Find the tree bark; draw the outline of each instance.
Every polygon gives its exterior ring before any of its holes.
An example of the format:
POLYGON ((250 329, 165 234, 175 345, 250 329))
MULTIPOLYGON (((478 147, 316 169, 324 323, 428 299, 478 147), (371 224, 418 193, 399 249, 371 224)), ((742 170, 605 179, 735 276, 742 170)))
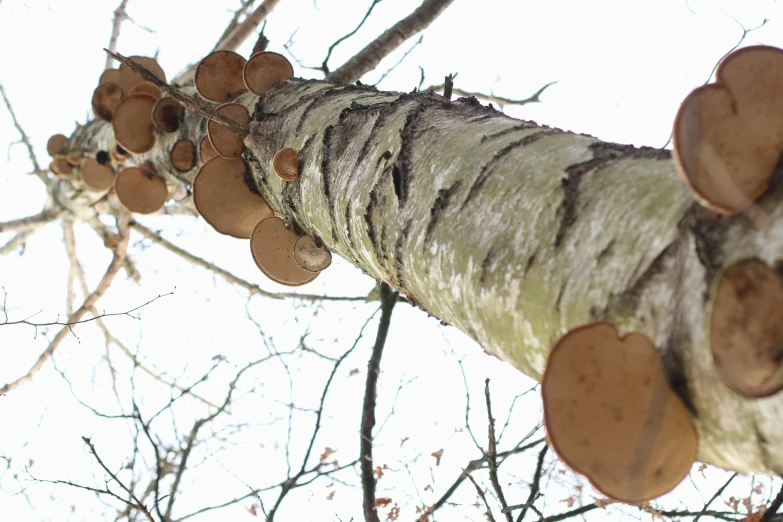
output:
MULTIPOLYGON (((623 332, 644 332, 659 347, 671 384, 692 412, 700 437, 699 460, 741 472, 783 473, 783 396, 754 400, 741 398, 722 384, 714 370, 707 337, 709 290, 723 267, 754 256, 770 264, 783 257, 783 187, 776 181, 758 205, 769 219, 764 230, 746 216, 721 217, 699 207, 677 175, 669 151, 620 145, 508 117, 467 97, 452 102, 432 93, 393 93, 352 85, 336 85, 319 81, 290 80, 277 85, 260 101, 247 94, 236 98, 253 112, 246 154, 258 189, 275 211, 377 280, 388 283, 421 309, 468 334, 486 350, 534 378, 540 378, 551 346, 559 336, 579 325, 598 320, 610 320, 623 332), (297 148, 300 160, 299 180, 286 184, 271 169, 273 155, 284 146, 297 148)), ((165 176, 190 184, 200 163, 188 174, 178 174, 167 166, 168 151, 176 139, 187 138, 199 144, 204 135, 203 119, 189 114, 177 134, 162 138, 154 151, 133 161, 153 160, 165 176)))

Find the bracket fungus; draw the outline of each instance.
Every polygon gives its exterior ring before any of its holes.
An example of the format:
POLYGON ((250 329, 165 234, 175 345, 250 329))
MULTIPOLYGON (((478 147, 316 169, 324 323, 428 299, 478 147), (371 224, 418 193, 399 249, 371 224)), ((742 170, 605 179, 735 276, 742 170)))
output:
POLYGON ((249 58, 244 66, 243 73, 243 78, 244 84, 249 91, 258 96, 262 96, 276 83, 293 77, 293 68, 290 62, 283 56, 277 53, 271 52, 259 52, 254 54, 249 58))
POLYGON ((68 162, 66 157, 62 155, 57 155, 53 160, 50 165, 50 169, 53 173, 59 177, 69 177, 73 172, 74 168, 75 167, 68 162))
POLYGON ((212 146, 209 140, 209 136, 205 136, 200 144, 199 155, 200 158, 203 163, 207 162, 218 155, 212 146))
POLYGON ((111 149, 110 154, 111 159, 120 164, 124 163, 129 158, 129 153, 123 149, 120 145, 117 145, 111 149))
POLYGON ((131 96, 126 96, 116 109, 112 121, 116 141, 127 151, 139 154, 147 152, 153 148, 155 143, 154 129, 151 116, 154 105, 157 101, 153 96, 146 94, 138 94, 131 96))
POLYGON ((246 181, 249 174, 247 164, 240 158, 227 159, 220 157, 215 157, 203 165, 193 181, 193 200, 198 213, 219 233, 242 239, 249 238, 256 224, 263 219, 274 214, 261 195, 251 191, 246 181))
POLYGON ((187 139, 181 139, 176 142, 172 148, 170 155, 171 162, 175 169, 180 172, 188 172, 195 166, 197 158, 195 144, 191 141, 187 139))
POLYGON ((184 108, 173 98, 160 98, 155 104, 152 113, 152 117, 153 125, 160 131, 169 133, 177 131, 179 128, 181 120, 184 115, 184 108))
POLYGON ((658 351, 650 340, 642 334, 633 333, 620 337, 614 325, 607 322, 597 322, 574 329, 559 339, 551 351, 541 383, 545 425, 554 450, 569 467, 586 476, 594 487, 603 494, 623 502, 634 503, 656 498, 673 489, 686 477, 697 455, 698 440, 696 431, 687 408, 669 386, 658 351))
POLYGON ((766 191, 783 150, 783 50, 766 46, 752 46, 740 49, 727 56, 717 69, 715 83, 699 87, 685 98, 675 119, 673 134, 674 157, 679 171, 699 203, 714 211, 725 214, 732 214, 749 208, 766 191))
POLYGON ((758 259, 748 259, 730 266, 722 273, 716 286, 710 316, 709 335, 710 345, 716 370, 722 381, 730 388, 745 396, 757 398, 769 396, 783 389, 783 324, 780 320, 780 312, 783 307, 783 276, 758 259))
POLYGON ((293 254, 297 242, 300 236, 294 231, 286 227, 285 223, 281 217, 271 216, 259 222, 253 230, 250 239, 251 252, 254 260, 259 269, 268 277, 277 283, 288 286, 301 286, 314 280, 320 272, 311 272, 303 269, 295 262, 293 254))
POLYGON ((91 102, 92 108, 95 116, 105 121, 112 121, 113 115, 117 107, 121 102, 124 96, 124 92, 120 86, 113 82, 106 82, 101 84, 94 90, 91 102))
POLYGON ((298 176, 298 154, 296 150, 290 147, 286 147, 279 150, 275 155, 273 159, 273 170, 282 180, 290 182, 296 180, 298 176))
POLYGON ((147 94, 153 97, 157 100, 160 100, 162 96, 162 92, 158 87, 151 83, 145 81, 137 84, 131 88, 128 92, 128 96, 132 96, 138 94, 147 94))
POLYGON ((152 213, 162 208, 168 196, 168 190, 165 180, 156 174, 152 168, 144 165, 140 167, 132 167, 124 169, 117 174, 114 183, 114 189, 121 204, 131 212, 146 214, 152 213))
POLYGON ((196 69, 194 82, 198 94, 207 101, 218 103, 224 103, 230 98, 242 93, 247 90, 243 81, 243 72, 246 62, 245 58, 235 52, 226 50, 220 50, 212 53, 202 59, 196 69))
POLYGON ((107 69, 99 76, 99 85, 110 82, 119 85, 121 81, 121 77, 119 69, 107 69))
POLYGON ((95 191, 104 191, 109 189, 113 186, 115 174, 113 170, 107 165, 101 165, 95 158, 87 158, 81 168, 80 173, 80 178, 83 184, 88 188, 95 191))
MULTIPOLYGON (((216 153, 224 158, 231 159, 240 157, 244 151, 245 147, 243 138, 235 133, 227 127, 213 120, 209 120, 207 124, 207 133, 211 144, 216 153)), ((216 108, 217 112, 239 123, 246 124, 250 122, 250 115, 248 110, 244 105, 236 103, 225 103, 216 108)))
MULTIPOLYGON (((124 92, 129 94, 132 88, 141 83, 145 83, 143 79, 125 65, 121 64, 118 70, 119 78, 118 83, 124 92)), ((130 60, 144 67, 156 77, 162 81, 166 82, 166 77, 165 73, 158 63, 154 58, 139 56, 130 56, 130 60)))
POLYGON ((322 271, 329 267, 332 261, 332 257, 331 252, 318 243, 310 236, 302 236, 296 242, 293 253, 294 261, 304 270, 315 273, 322 271))
POLYGON ((68 138, 62 134, 55 134, 48 139, 47 146, 47 151, 49 155, 53 157, 58 154, 62 154, 66 152, 68 147, 68 138))

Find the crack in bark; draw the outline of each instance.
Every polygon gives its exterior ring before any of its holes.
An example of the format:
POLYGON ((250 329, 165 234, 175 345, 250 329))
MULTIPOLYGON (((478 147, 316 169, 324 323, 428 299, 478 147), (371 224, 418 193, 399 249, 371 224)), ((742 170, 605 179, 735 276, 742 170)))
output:
POLYGON ((566 177, 562 179, 562 183, 564 194, 558 212, 561 218, 559 228, 555 238, 554 247, 559 248, 562 244, 566 234, 577 221, 577 211, 579 195, 579 187, 582 176, 591 173, 595 173, 616 162, 625 159, 646 159, 667 160, 671 159, 671 153, 667 150, 645 147, 637 148, 633 146, 610 143, 597 142, 590 145, 590 149, 593 153, 593 158, 584 162, 572 165, 566 169, 566 177))
POLYGON ((440 218, 440 214, 447 208, 453 196, 459 189, 462 183, 462 180, 458 180, 446 189, 439 189, 435 200, 430 210, 430 217, 425 231, 424 242, 425 247, 430 242, 432 233, 434 232, 435 227, 438 223, 440 218))
POLYGON ((482 136, 480 143, 485 143, 486 141, 496 139, 517 131, 525 130, 529 130, 542 127, 536 123, 531 121, 522 121, 522 123, 505 129, 488 134, 482 136))
POLYGON ((464 210, 470 201, 477 195, 493 172, 496 165, 508 155, 516 150, 523 147, 545 138, 559 134, 563 132, 557 129, 549 129, 546 127, 541 127, 542 131, 528 135, 507 145, 494 154, 488 162, 484 164, 469 190, 467 195, 461 206, 460 210, 464 210))
POLYGON ((479 280, 481 283, 485 283, 491 266, 494 259, 496 246, 494 244, 487 252, 481 264, 481 268, 479 280))
POLYGON ((716 214, 702 207, 695 202, 682 218, 678 227, 681 232, 686 232, 692 235, 694 241, 696 257, 705 270, 705 287, 704 300, 709 300, 709 290, 713 280, 717 273, 723 265, 724 255, 722 246, 726 238, 727 228, 725 224, 730 218, 716 214))

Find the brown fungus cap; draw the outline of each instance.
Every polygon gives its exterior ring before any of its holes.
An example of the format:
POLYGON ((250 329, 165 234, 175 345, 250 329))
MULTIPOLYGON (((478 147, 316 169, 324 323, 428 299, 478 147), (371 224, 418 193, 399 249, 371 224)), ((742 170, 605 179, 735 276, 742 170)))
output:
POLYGON ((248 90, 258 96, 262 96, 276 83, 293 77, 293 68, 290 62, 283 56, 277 53, 271 52, 260 52, 252 55, 245 65, 243 72, 243 80, 248 90))
POLYGON ((220 103, 226 102, 230 98, 247 91, 241 75, 246 62, 245 58, 232 51, 223 50, 213 52, 202 60, 196 69, 194 82, 198 94, 203 98, 211 102, 220 103))
POLYGON ((209 140, 209 136, 205 136, 200 144, 199 155, 200 158, 203 163, 207 162, 218 155, 212 146, 209 140))
POLYGON ((120 145, 117 145, 110 150, 110 157, 116 162, 121 164, 125 162, 129 157, 129 153, 123 149, 120 145))
POLYGON ((121 80, 121 75, 119 69, 107 69, 100 75, 99 80, 99 85, 110 82, 119 85, 121 80))
POLYGON ((296 242, 293 253, 294 259, 298 266, 307 271, 313 273, 322 271, 329 267, 332 261, 332 256, 331 252, 318 243, 310 236, 302 236, 296 242))
POLYGON ((99 191, 109 190, 113 186, 115 174, 113 170, 107 165, 101 165, 95 158, 87 158, 81 168, 80 173, 80 178, 83 184, 92 190, 99 191))
POLYGON ((259 221, 273 214, 263 197, 251 191, 246 181, 249 174, 247 166, 241 158, 229 159, 215 157, 203 165, 193 181, 193 201, 199 213, 217 232, 241 239, 249 238, 254 227, 259 221))
POLYGON ((115 192, 121 204, 131 212, 147 214, 157 211, 163 207, 168 196, 168 191, 165 180, 156 174, 152 168, 145 165, 139 167, 132 167, 124 169, 117 174, 114 183, 115 192))
POLYGON ((723 60, 717 70, 715 83, 696 88, 683 102, 675 119, 673 137, 674 155, 678 169, 701 205, 724 214, 732 214, 748 208, 766 191, 783 149, 783 50, 765 46, 751 46, 736 51, 723 60))
POLYGON ((112 121, 114 112, 123 99, 124 95, 122 88, 118 84, 111 82, 106 82, 101 84, 94 90, 91 103, 95 116, 105 121, 112 121))
POLYGON ((161 98, 156 103, 153 109, 152 116, 153 125, 159 130, 163 132, 174 132, 178 130, 180 125, 181 120, 184 114, 184 109, 177 101, 172 98, 161 98))
MULTIPOLYGON (((207 131, 210 143, 217 154, 224 158, 230 159, 240 157, 245 149, 244 141, 242 137, 236 134, 227 127, 210 119, 207 124, 207 131)), ((250 120, 250 115, 248 109, 243 105, 236 103, 227 103, 216 107, 217 112, 240 123, 247 124, 250 120)))
POLYGON ((125 97, 115 111, 112 124, 117 142, 127 151, 138 154, 147 152, 154 147, 155 141, 154 129, 151 116, 152 110, 156 102, 155 98, 146 94, 139 94, 125 97))
POLYGON ((55 134, 48 139, 47 146, 47 151, 50 156, 54 157, 55 155, 64 153, 68 147, 68 138, 62 134, 55 134))
POLYGON ((615 326, 607 322, 598 322, 574 329, 559 339, 550 353, 541 385, 545 425, 554 450, 569 467, 586 476, 598 491, 621 502, 634 503, 656 498, 672 490, 686 477, 697 455, 698 438, 688 410, 669 386, 660 355, 651 341, 645 335, 634 333, 619 337, 615 326))
POLYGON ((716 370, 721 379, 727 386, 741 394, 750 397, 767 397, 783 389, 783 322, 779 316, 783 307, 783 278, 780 273, 756 258, 736 263, 725 270, 721 275, 715 289, 710 319, 709 333, 710 345, 716 370))
POLYGON ((191 170, 195 165, 197 160, 196 147, 194 143, 187 139, 181 139, 175 143, 171 150, 170 159, 174 168, 180 172, 186 172, 191 170))
MULTIPOLYGON (((122 63, 119 68, 119 84, 125 93, 129 93, 132 87, 144 82, 139 76, 122 63)), ((139 56, 131 56, 129 59, 147 69, 156 77, 165 82, 166 78, 165 73, 158 63, 154 58, 139 56)))
POLYGON ((273 159, 273 171, 282 179, 289 182, 296 180, 298 176, 298 154, 296 150, 290 147, 286 147, 279 150, 275 155, 273 159))
POLYGON ((81 162, 83 155, 83 151, 79 149, 74 149, 70 151, 65 155, 67 162, 73 166, 78 166, 81 162))
POLYGON ((294 260, 293 255, 294 249, 299 237, 294 231, 286 228, 285 223, 280 217, 274 216, 261 220, 253 230, 250 240, 251 253, 258 268, 268 277, 277 283, 289 286, 301 286, 314 280, 319 274, 302 269, 294 260))
POLYGON ((162 92, 158 87, 151 83, 145 81, 137 84, 131 88, 128 92, 128 96, 132 96, 136 94, 147 94, 154 97, 156 100, 160 100, 162 96, 162 92))
POLYGON ((53 173, 59 177, 69 177, 73 172, 74 166, 70 164, 67 160, 65 156, 56 156, 50 165, 50 169, 53 173))

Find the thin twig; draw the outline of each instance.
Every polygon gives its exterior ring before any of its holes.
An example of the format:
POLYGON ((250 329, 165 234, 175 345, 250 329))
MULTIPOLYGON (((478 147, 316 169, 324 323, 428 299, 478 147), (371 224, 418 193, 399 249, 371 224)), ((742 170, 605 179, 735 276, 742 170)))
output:
POLYGON ((469 472, 463 469, 463 474, 468 478, 475 487, 477 492, 484 504, 486 508, 486 512, 485 514, 489 522, 496 522, 493 515, 490 507, 486 498, 485 494, 481 488, 469 472))
POLYGON ((734 473, 715 493, 712 497, 704 506, 701 512, 694 518, 693 522, 698 522, 700 518, 704 515, 709 507, 723 492, 728 486, 738 475, 737 473, 734 473))
POLYGON ((770 504, 767 508, 767 510, 758 522, 771 522, 783 504, 783 486, 775 498, 770 504))
POLYGON ((0 249, 0 255, 6 255, 13 251, 17 248, 26 244, 27 239, 38 229, 32 230, 27 230, 23 232, 19 232, 4 245, 0 249))
POLYGON ((321 69, 325 74, 329 74, 328 62, 334 49, 341 43, 354 35, 364 24, 369 17, 376 5, 383 0, 372 0, 372 3, 362 19, 356 27, 349 33, 343 36, 329 46, 326 56, 322 62, 321 69))
POLYGON ((232 19, 227 26, 213 49, 213 51, 217 50, 221 42, 238 26, 239 20, 252 6, 255 0, 242 0, 239 8, 234 13, 232 19))
POLYGON ((539 452, 536 469, 534 475, 529 494, 521 513, 518 517, 516 522, 522 522, 528 510, 537 499, 540 488, 540 482, 542 474, 544 459, 549 447, 546 443, 539 452))
POLYGON ((373 429, 375 425, 375 412, 377 393, 377 384, 380 371, 380 365, 384 348, 390 325, 392 311, 397 301, 397 292, 383 282, 381 286, 381 316, 375 343, 368 365, 362 413, 360 436, 360 457, 361 478, 363 494, 363 508, 366 522, 380 522, 375 503, 376 480, 374 475, 373 458, 373 429))
POLYGON ((64 212, 63 208, 57 207, 50 209, 44 210, 38 214, 18 219, 5 222, 0 222, 0 233, 7 232, 22 232, 38 228, 60 217, 64 212))
POLYGON ((175 87, 159 79, 147 69, 126 57, 120 54, 105 49, 103 50, 126 66, 144 80, 154 84, 184 107, 226 127, 236 134, 244 138, 249 134, 249 125, 238 122, 218 112, 208 104, 195 96, 188 96, 175 87))
POLYGON ((366 301, 368 296, 329 296, 288 292, 275 293, 264 290, 258 286, 235 275, 219 267, 176 246, 164 238, 158 233, 133 220, 129 226, 149 239, 191 263, 206 269, 214 273, 229 282, 245 289, 252 294, 274 299, 283 299, 294 298, 306 301, 320 301, 324 300, 337 301, 366 301))
POLYGON ((497 455, 497 450, 494 425, 495 421, 492 415, 491 406, 491 400, 489 386, 490 378, 485 379, 485 396, 488 419, 488 437, 489 441, 488 448, 489 475, 507 522, 513 522, 512 516, 508 509, 508 505, 501 487, 498 476, 497 455))
MULTIPOLYGON (((549 87, 557 83, 557 81, 552 81, 543 86, 532 95, 524 99, 514 99, 497 96, 493 94, 489 94, 478 92, 473 92, 467 91, 454 87, 452 89, 453 94, 465 97, 474 97, 486 100, 497 105, 502 108, 505 105, 523 105, 531 103, 541 102, 540 95, 549 87)), ((446 88, 447 84, 445 83, 426 88, 425 91, 438 91, 446 88)))
POLYGON ((30 139, 22 127, 18 120, 2 84, 0 84, 0 95, 2 95, 5 105, 11 117, 14 126, 20 135, 20 140, 26 147, 31 162, 33 166, 33 172, 41 178, 48 185, 49 182, 46 171, 41 168, 30 139))
POLYGON ((383 73, 374 85, 377 86, 393 71, 413 52, 413 50, 423 42, 423 35, 421 35, 417 41, 406 51, 398 61, 383 73))
MULTIPOLYGON (((114 250, 114 256, 107 270, 95 289, 85 300, 81 307, 74 312, 68 319, 68 323, 78 322, 97 302, 109 288, 115 276, 121 267, 126 254, 130 234, 128 224, 130 218, 129 214, 122 213, 118 220, 119 240, 114 250)), ((1 387, 0 394, 8 393, 29 381, 36 375, 58 347, 62 341, 71 330, 71 326, 64 326, 54 337, 48 346, 41 354, 27 373, 21 377, 1 387)))
POLYGON ((405 41, 429 26, 454 0, 424 0, 421 5, 409 15, 396 23, 344 64, 326 76, 327 81, 335 83, 353 83, 372 70, 387 56, 405 41))

